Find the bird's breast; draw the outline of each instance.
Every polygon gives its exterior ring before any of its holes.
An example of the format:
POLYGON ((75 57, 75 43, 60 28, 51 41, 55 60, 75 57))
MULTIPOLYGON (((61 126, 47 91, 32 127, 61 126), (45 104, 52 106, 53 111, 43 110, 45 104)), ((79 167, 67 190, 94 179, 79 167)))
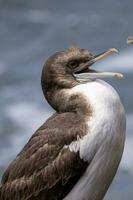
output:
POLYGON ((88 126, 88 130, 85 136, 70 144, 69 147, 70 151, 79 152, 80 158, 88 162, 88 166, 86 170, 80 179, 69 194, 68 194, 64 200, 73 199, 81 200, 82 199, 86 200, 91 199, 102 199, 110 184, 115 174, 122 156, 123 149, 124 145, 125 133, 125 112, 123 106, 117 93, 110 85, 103 81, 99 80, 96 81, 79 85, 74 87, 71 92, 74 93, 78 93, 82 94, 85 99, 85 102, 92 107, 92 116, 85 119, 88 126))
MULTIPOLYGON (((81 158, 82 158, 89 161, 96 150, 101 144, 106 143, 106 144, 111 142, 109 141, 114 141, 114 145, 123 145, 125 129, 125 112, 122 104, 118 94, 112 86, 103 81, 99 80, 87 83, 76 86, 72 89, 72 93, 80 93, 85 98, 85 102, 91 106, 92 110, 92 116, 87 118, 86 116, 86 122, 88 126, 88 130, 86 134, 78 143, 81 158)), ((72 145, 70 150, 74 150, 74 145, 72 145)))

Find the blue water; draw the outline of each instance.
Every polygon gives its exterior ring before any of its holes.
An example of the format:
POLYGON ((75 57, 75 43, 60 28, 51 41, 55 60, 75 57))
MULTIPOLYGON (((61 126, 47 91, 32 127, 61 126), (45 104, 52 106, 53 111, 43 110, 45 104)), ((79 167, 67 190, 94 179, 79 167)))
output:
POLYGON ((17 1, 10 2, 5 0, 0 2, 0 153, 0 172, 2 173, 9 163, 21 149, 28 139, 33 133, 45 120, 53 111, 44 99, 40 85, 40 76, 43 64, 47 57, 54 52, 67 47, 73 44, 77 44, 82 47, 89 49, 94 53, 99 53, 111 47, 115 47, 120 49, 119 55, 115 55, 95 65, 98 69, 118 71, 125 75, 124 80, 108 80, 119 92, 125 106, 127 113, 127 131, 126 144, 123 158, 119 170, 111 187, 110 188, 105 200, 132 200, 133 192, 132 188, 133 182, 133 153, 132 155, 133 141, 132 129, 133 123, 133 105, 132 101, 133 97, 133 47, 126 44, 126 37, 133 34, 133 1, 110 0, 112 1, 101 0, 100 2, 85 0, 81 1, 79 0, 71 2, 70 0, 66 1, 62 0, 56 1, 49 0, 45 1, 38 0, 24 1, 23 2, 17 1))

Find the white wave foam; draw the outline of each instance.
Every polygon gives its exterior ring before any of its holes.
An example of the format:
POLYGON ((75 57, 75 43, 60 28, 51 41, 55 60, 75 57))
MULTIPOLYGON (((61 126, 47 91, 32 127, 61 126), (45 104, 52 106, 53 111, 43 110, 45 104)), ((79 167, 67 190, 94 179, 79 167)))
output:
POLYGON ((6 114, 15 125, 17 125, 19 132, 14 133, 14 135, 9 136, 10 146, 3 148, 1 148, 1 152, 0 165, 3 166, 10 162, 21 149, 35 131, 37 129, 38 129, 41 124, 45 122, 45 121, 51 114, 51 112, 46 112, 42 110, 42 108, 34 104, 25 102, 20 102, 20 103, 12 105, 7 106, 6 110, 6 114))
POLYGON ((44 111, 38 106, 34 104, 29 102, 30 103, 24 102, 19 102, 21 103, 16 103, 18 104, 11 105, 6 108, 6 112, 8 116, 16 124, 21 127, 21 129, 25 130, 30 129, 28 130, 33 130, 37 128, 37 126, 41 125, 44 121, 49 115, 49 113, 45 113, 44 115, 44 111))

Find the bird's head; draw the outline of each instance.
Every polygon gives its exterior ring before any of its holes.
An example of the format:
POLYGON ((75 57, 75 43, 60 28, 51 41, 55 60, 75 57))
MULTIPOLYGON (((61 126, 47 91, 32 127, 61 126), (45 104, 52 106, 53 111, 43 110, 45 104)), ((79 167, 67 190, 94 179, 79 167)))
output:
POLYGON ((46 62, 43 69, 42 76, 42 83, 53 83, 57 86, 66 88, 73 85, 73 84, 77 84, 88 81, 94 80, 100 78, 116 76, 117 77, 122 77, 122 74, 109 72, 100 72, 93 69, 92 66, 94 63, 98 61, 115 52, 119 52, 114 48, 110 49, 98 55, 94 55, 88 51, 88 50, 77 47, 73 47, 66 49, 63 51, 58 52, 51 56, 46 62))
POLYGON ((122 77, 122 74, 109 72, 100 72, 93 69, 92 66, 94 63, 117 51, 117 50, 113 48, 106 51, 98 55, 94 55, 88 51, 88 50, 77 47, 72 47, 56 53, 49 58, 48 59, 44 65, 42 73, 42 78, 41 80, 43 92, 48 101, 50 102, 51 96, 53 96, 56 90, 57 91, 58 91, 62 89, 68 89, 73 87, 78 84, 82 84, 86 82, 93 81, 96 79, 101 78, 107 77, 111 76, 122 77))

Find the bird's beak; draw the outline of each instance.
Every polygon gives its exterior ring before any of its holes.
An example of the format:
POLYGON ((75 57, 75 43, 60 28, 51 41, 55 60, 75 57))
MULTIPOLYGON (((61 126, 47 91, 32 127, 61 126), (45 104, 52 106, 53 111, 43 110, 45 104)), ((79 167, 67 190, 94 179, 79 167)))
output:
POLYGON ((96 79, 110 77, 123 78, 123 74, 114 72, 101 72, 91 69, 90 68, 91 65, 100 60, 104 58, 113 53, 118 53, 118 50, 114 48, 112 48, 100 54, 95 56, 90 60, 83 65, 80 69, 81 70, 77 69, 79 70, 75 72, 74 75, 77 80, 81 82, 84 81, 88 81, 92 79, 96 79))
POLYGON ((129 36, 127 39, 127 43, 129 44, 133 44, 133 36, 129 36))

